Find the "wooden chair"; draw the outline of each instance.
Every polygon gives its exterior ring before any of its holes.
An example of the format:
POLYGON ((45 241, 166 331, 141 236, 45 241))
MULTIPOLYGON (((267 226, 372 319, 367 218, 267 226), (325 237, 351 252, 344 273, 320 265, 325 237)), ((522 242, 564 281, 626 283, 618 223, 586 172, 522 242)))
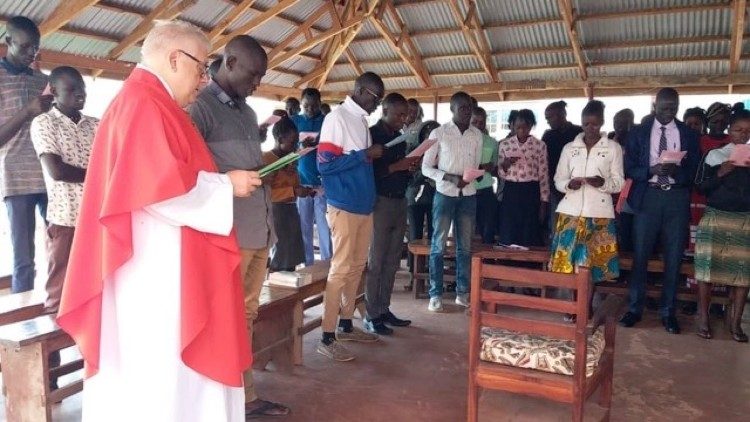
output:
POLYGON ((572 404, 572 421, 582 421, 585 400, 600 386, 599 404, 607 410, 603 420, 609 420, 612 391, 616 313, 622 304, 618 296, 610 295, 589 321, 589 299, 592 289, 589 269, 579 268, 577 274, 569 275, 521 268, 484 264, 480 253, 472 259, 471 320, 470 324, 468 408, 468 420, 473 422, 478 420, 479 388, 500 390, 572 404), (491 290, 486 286, 495 285, 497 280, 534 288, 551 287, 571 289, 577 293, 574 300, 560 300, 491 290), (567 365, 548 365, 552 360, 539 356, 553 350, 548 356, 559 356, 567 351, 567 365), (561 316, 565 313, 576 315, 576 324, 564 323, 561 316), (515 351, 516 360, 504 353, 511 349, 515 351), (591 356, 587 355, 588 341, 592 341, 591 356), (603 322, 605 326, 603 334, 599 328, 603 322))

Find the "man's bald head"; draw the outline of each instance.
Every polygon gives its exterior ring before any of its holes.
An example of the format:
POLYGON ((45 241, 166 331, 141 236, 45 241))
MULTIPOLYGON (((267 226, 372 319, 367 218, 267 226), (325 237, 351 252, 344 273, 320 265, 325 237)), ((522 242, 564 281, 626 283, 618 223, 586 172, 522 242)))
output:
POLYGON ((369 114, 375 111, 383 98, 385 90, 383 81, 378 75, 372 72, 365 72, 355 80, 354 90, 352 93, 351 98, 369 114))
POLYGON ((233 37, 226 46, 223 57, 223 64, 217 72, 215 79, 228 95, 235 98, 244 98, 251 95, 260 84, 262 78, 265 74, 267 69, 267 53, 255 39, 247 35, 233 37))

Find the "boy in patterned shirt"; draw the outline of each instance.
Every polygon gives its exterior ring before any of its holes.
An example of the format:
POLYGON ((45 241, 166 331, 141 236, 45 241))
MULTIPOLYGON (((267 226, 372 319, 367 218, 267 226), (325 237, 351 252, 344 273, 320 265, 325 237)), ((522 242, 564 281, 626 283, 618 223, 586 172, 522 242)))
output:
POLYGON ((31 123, 31 137, 34 148, 41 161, 48 197, 47 219, 48 223, 48 280, 46 286, 48 296, 44 309, 50 313, 56 313, 59 305, 75 228, 83 192, 83 186, 94 137, 99 121, 98 119, 81 114, 86 98, 85 84, 80 73, 72 67, 63 66, 54 69, 50 75, 50 84, 51 92, 54 96, 54 105, 49 112, 37 116, 31 123))

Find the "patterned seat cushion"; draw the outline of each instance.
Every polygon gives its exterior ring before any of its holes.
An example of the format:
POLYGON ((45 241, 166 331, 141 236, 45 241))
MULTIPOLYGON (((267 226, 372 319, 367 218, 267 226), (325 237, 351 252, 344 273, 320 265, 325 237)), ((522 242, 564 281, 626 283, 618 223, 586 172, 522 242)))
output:
MULTIPOLYGON (((569 340, 564 340, 533 334, 525 334, 507 330, 484 327, 481 331, 481 339, 480 360, 512 366, 566 375, 573 375, 573 371, 575 355, 574 342, 569 340)), ((588 337, 588 341, 586 365, 586 377, 591 376, 594 372, 604 350, 605 344, 603 330, 600 329, 588 337)))

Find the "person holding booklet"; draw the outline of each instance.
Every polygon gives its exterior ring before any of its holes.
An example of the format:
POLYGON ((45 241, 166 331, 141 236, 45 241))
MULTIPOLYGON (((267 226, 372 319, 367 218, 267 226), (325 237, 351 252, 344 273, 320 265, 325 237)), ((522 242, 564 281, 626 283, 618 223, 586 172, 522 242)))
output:
POLYGON ((733 340, 747 343, 748 337, 741 328, 742 315, 750 286, 750 268, 747 264, 750 259, 750 144, 750 111, 741 110, 732 115, 729 132, 730 143, 721 148, 710 151, 706 156, 696 181, 697 189, 707 197, 707 207, 697 229, 695 262, 696 278, 699 283, 699 323, 697 335, 710 340, 712 333, 709 323, 709 309, 712 284, 730 286, 731 311, 729 329, 733 340))
POLYGON ((503 197, 499 206, 499 242, 506 245, 515 244, 526 246, 540 246, 544 244, 542 237, 542 228, 544 224, 550 195, 550 187, 548 173, 548 158, 547 145, 530 134, 531 130, 536 124, 536 118, 531 110, 523 109, 518 111, 514 123, 515 135, 500 142, 498 154, 498 176, 504 183, 503 197))
MULTIPOLYGON (((300 224, 300 220, 296 204, 296 198, 309 196, 315 193, 311 188, 301 186, 296 167, 291 162, 276 170, 277 173, 271 183, 271 199, 273 203, 274 226, 278 239, 276 243, 271 249, 271 258, 269 267, 271 271, 294 271, 298 264, 304 263, 304 249, 300 224)), ((285 117, 275 123, 271 132, 276 142, 273 150, 263 153, 263 161, 266 166, 273 163, 284 162, 284 158, 293 157, 298 154, 294 153, 299 137, 296 127, 290 119, 285 117)), ((260 175, 263 176, 263 169, 261 169, 260 175)))
MULTIPOLYGON (((225 49, 222 63, 213 79, 199 94, 195 102, 188 110, 196 126, 203 137, 220 172, 225 172, 238 169, 249 170, 260 169, 263 165, 261 146, 263 139, 255 111, 246 103, 246 98, 255 91, 267 69, 267 56, 262 47, 251 37, 243 35, 231 39, 225 49)), ((257 318, 260 292, 266 276, 269 249, 276 241, 271 202, 271 186, 274 177, 265 176, 263 185, 249 196, 234 199, 233 219, 241 254, 240 273, 244 289, 244 299, 248 338, 252 341, 253 321, 257 318)), ((252 369, 248 369, 244 375, 246 414, 253 417, 287 415, 290 409, 283 405, 259 399, 254 388, 252 369)))
POLYGON ((471 97, 462 91, 451 96, 450 105, 452 120, 434 130, 428 139, 437 141, 426 153, 422 162, 422 174, 436 182, 436 191, 433 203, 433 233, 429 258, 430 296, 428 311, 439 312, 443 311, 442 296, 443 292, 444 252, 451 224, 453 224, 456 244, 456 304, 465 307, 469 307, 468 292, 470 273, 471 239, 474 232, 474 224, 476 213, 476 187, 472 182, 475 178, 465 177, 468 169, 479 170, 482 156, 483 134, 479 129, 470 125, 473 107, 471 97))
MULTIPOLYGON (((304 246, 306 267, 314 263, 314 252, 313 235, 315 226, 317 227, 318 239, 321 260, 328 260, 332 257, 331 235, 326 216, 327 199, 322 187, 321 177, 317 165, 316 153, 314 152, 302 157, 297 164, 297 168, 301 185, 314 190, 316 194, 297 198, 297 206, 299 214, 304 246)), ((321 111, 321 94, 316 88, 305 88, 301 94, 302 113, 289 116, 294 123, 300 135, 300 148, 317 147, 319 136, 325 118, 321 111)))
POLYGON ((679 96, 676 90, 664 87, 657 94, 654 106, 654 116, 646 118, 642 124, 635 126, 628 136, 624 161, 625 175, 633 181, 627 200, 634 212, 633 231, 633 267, 629 284, 629 311, 620 319, 621 326, 630 327, 641 321, 646 293, 647 264, 657 240, 661 237, 664 266, 661 316, 663 324, 668 333, 676 334, 681 331, 675 315, 676 293, 682 259, 688 237, 690 191, 700 160, 698 134, 675 118, 679 107, 679 96), (665 159, 676 152, 684 157, 677 163, 665 159))
POLYGON ((555 186, 564 196, 555 211, 558 215, 551 246, 550 270, 554 272, 573 273, 576 265, 590 267, 593 282, 615 279, 619 274, 618 249, 612 195, 620 191, 624 182, 622 149, 618 142, 610 139, 601 130, 604 120, 604 103, 593 99, 583 108, 581 121, 584 132, 576 136, 573 141, 564 145, 554 178, 555 186))
POLYGON ((373 213, 373 234, 370 246, 366 280, 365 296, 367 317, 364 322, 364 329, 380 335, 390 335, 394 330, 386 325, 401 327, 410 325, 411 321, 398 318, 390 310, 390 301, 397 270, 399 270, 407 216, 406 189, 411 175, 419 165, 420 157, 406 158, 407 144, 401 130, 404 126, 408 110, 406 98, 397 93, 390 93, 383 99, 381 119, 369 129, 373 144, 385 145, 383 156, 373 161, 376 193, 376 198, 373 213), (389 147, 392 142, 400 138, 404 140, 389 147))

